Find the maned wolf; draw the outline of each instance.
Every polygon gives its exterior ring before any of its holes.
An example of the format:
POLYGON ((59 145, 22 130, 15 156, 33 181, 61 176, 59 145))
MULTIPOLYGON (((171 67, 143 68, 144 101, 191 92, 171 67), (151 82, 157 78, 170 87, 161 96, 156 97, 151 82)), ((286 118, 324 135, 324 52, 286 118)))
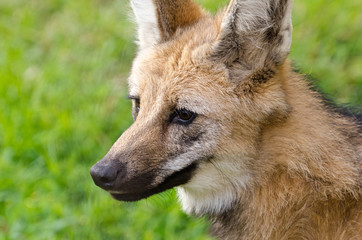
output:
POLYGON ((213 18, 191 0, 132 0, 131 4, 138 24, 138 36, 139 52, 134 62, 129 82, 129 97, 132 101, 134 123, 116 142, 104 158, 92 167, 91 174, 96 184, 110 193, 115 199, 123 201, 136 201, 177 186, 178 195, 184 212, 210 218, 214 235, 222 239, 362 239, 362 168, 361 159, 362 151, 361 128, 356 118, 343 116, 325 105, 318 93, 312 91, 302 76, 294 72, 287 58, 292 38, 291 8, 293 0, 232 0, 228 7, 213 18))

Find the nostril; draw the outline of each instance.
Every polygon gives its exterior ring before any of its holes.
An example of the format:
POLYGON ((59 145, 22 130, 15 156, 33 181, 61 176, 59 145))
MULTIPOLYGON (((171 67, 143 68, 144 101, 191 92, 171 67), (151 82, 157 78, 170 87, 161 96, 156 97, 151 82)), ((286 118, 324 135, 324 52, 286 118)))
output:
POLYGON ((112 182, 114 179, 112 176, 102 176, 101 178, 100 176, 100 181, 106 183, 112 182))
POLYGON ((96 164, 91 168, 90 173, 96 185, 100 187, 105 189, 109 189, 112 188, 117 177, 118 173, 117 169, 113 166, 111 165, 103 164, 99 162, 99 163, 96 164))

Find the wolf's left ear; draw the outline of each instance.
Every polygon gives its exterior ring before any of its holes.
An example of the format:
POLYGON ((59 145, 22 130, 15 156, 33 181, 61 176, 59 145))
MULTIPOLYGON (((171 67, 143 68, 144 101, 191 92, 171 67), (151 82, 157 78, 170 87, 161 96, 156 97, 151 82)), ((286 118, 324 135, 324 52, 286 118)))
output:
POLYGON ((227 65, 231 66, 235 63, 239 63, 246 70, 255 70, 280 64, 285 60, 289 52, 292 39, 292 25, 291 20, 292 0, 231 0, 222 21, 218 38, 213 50, 213 57, 224 62, 227 65))
POLYGON ((131 4, 138 26, 138 43, 141 49, 146 48, 155 44, 169 40, 173 36, 177 29, 190 25, 200 19, 204 14, 201 8, 192 0, 131 0, 131 4))

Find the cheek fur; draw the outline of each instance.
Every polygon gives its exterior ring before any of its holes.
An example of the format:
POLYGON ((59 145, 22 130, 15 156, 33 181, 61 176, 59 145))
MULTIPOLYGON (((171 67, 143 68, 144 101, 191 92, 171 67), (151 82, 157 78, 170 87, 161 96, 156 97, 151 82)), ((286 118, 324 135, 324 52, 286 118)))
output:
POLYGON ((163 169, 167 172, 177 171, 193 163, 198 161, 200 162, 211 157, 218 144, 216 140, 220 134, 219 129, 216 124, 209 120, 205 120, 202 124, 199 122, 186 127, 178 126, 174 126, 169 132, 167 142, 169 157, 163 169))

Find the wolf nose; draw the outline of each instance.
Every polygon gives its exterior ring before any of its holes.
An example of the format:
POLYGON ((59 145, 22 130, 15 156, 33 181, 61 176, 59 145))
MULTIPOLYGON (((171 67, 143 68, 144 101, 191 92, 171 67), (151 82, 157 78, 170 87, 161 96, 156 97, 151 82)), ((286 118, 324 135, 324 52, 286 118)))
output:
POLYGON ((110 190, 114 187, 115 179, 116 181, 118 175, 118 171, 116 167, 112 166, 112 164, 106 164, 101 162, 103 161, 101 161, 92 166, 90 173, 92 177, 95 184, 100 187, 106 190, 110 190))

